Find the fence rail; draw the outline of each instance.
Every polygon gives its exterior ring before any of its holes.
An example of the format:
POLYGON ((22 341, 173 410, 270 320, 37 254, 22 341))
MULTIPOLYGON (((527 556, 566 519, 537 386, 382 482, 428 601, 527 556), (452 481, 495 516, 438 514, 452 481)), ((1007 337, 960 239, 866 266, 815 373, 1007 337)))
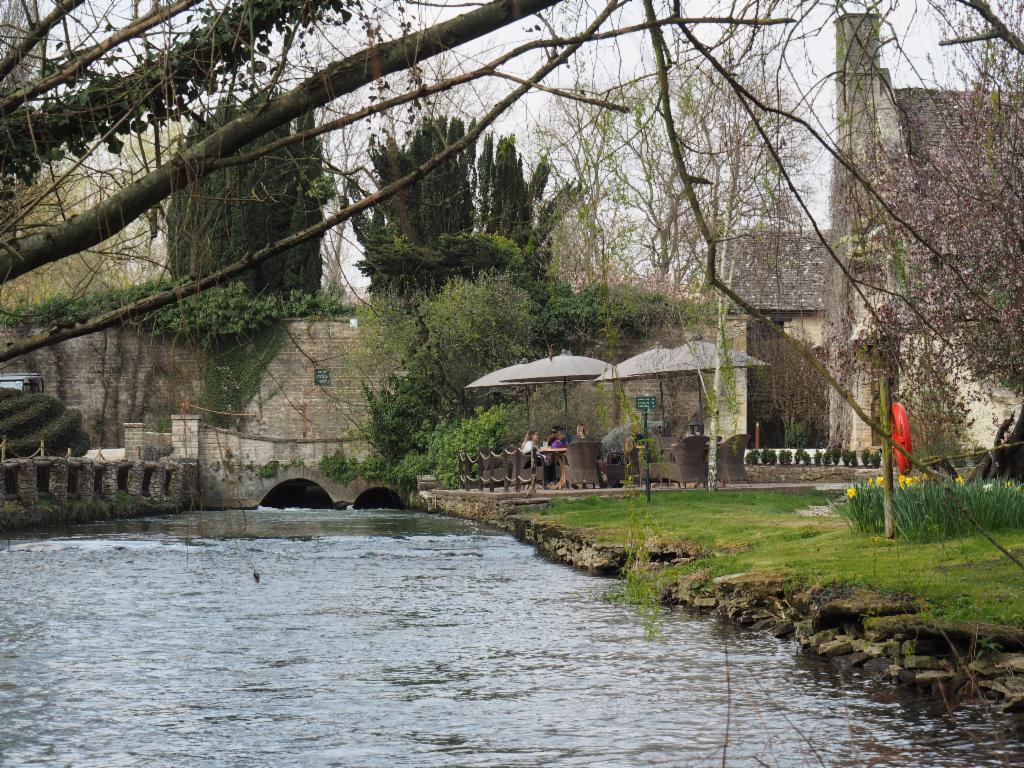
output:
POLYGON ((463 451, 459 451, 459 488, 465 490, 488 490, 493 492, 499 488, 507 492, 535 488, 539 480, 542 482, 543 464, 537 461, 533 454, 525 454, 518 448, 507 448, 496 451, 480 449, 472 454, 463 451))

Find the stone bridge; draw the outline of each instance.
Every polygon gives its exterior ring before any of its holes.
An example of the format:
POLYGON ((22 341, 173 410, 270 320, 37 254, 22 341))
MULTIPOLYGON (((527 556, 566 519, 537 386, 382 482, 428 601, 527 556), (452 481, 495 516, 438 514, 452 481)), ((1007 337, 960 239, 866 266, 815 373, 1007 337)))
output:
POLYGON ((402 508, 402 497, 389 484, 358 477, 348 485, 330 480, 319 470, 320 460, 341 450, 348 455, 357 455, 359 446, 352 441, 344 439, 290 439, 253 435, 203 424, 198 415, 173 415, 171 434, 145 432, 141 424, 125 424, 125 452, 128 459, 167 452, 172 458, 196 462, 199 502, 203 508, 254 508, 260 505, 282 507, 313 507, 402 508))

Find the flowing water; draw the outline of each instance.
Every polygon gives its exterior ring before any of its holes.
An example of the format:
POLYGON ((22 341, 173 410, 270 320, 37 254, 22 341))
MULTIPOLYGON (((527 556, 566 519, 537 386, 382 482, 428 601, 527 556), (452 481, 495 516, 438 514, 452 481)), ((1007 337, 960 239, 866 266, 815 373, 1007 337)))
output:
POLYGON ((795 644, 728 627, 711 618, 671 612, 661 619, 659 639, 647 639, 643 622, 631 608, 602 599, 611 583, 545 561, 506 535, 465 521, 399 511, 261 510, 146 519, 78 527, 54 536, 13 538, 0 546, 0 764, 6 766, 675 766, 949 766, 1024 765, 1024 745, 1006 730, 1005 721, 974 705, 946 715, 939 702, 873 682, 800 653, 795 644))

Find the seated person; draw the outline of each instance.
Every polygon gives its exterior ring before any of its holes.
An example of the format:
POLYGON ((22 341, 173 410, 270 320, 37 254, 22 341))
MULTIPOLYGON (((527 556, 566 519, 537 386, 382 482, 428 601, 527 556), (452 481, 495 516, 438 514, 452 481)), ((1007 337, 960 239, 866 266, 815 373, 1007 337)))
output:
POLYGON ((524 467, 538 466, 543 462, 543 458, 539 452, 540 435, 539 431, 531 430, 526 433, 520 449, 524 458, 524 467))

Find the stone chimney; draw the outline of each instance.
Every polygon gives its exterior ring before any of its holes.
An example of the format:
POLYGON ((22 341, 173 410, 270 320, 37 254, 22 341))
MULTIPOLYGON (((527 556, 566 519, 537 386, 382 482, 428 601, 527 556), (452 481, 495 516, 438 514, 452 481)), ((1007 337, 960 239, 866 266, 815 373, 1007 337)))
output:
MULTIPOLYGON (((900 120, 888 71, 881 67, 880 51, 882 18, 874 13, 842 14, 836 21, 836 150, 863 176, 871 177, 874 161, 901 141, 900 120)), ((862 278, 876 280, 870 261, 864 262, 857 255, 878 215, 876 203, 842 163, 833 162, 831 205, 833 249, 843 268, 828 259, 825 270, 825 326, 830 352, 830 366, 838 381, 854 394, 860 403, 869 407, 872 399, 872 382, 858 363, 850 359, 854 349, 853 341, 866 317, 866 310, 859 296, 852 290, 844 270, 862 278)), ((854 416, 852 409, 842 398, 829 390, 829 431, 831 444, 860 449, 872 443, 872 435, 854 416)))
POLYGON ((900 137, 899 126, 889 72, 880 65, 881 31, 881 17, 874 13, 843 14, 836 21, 836 83, 837 91, 836 112, 838 149, 856 161, 863 161, 870 156, 879 139, 887 143, 900 137))

